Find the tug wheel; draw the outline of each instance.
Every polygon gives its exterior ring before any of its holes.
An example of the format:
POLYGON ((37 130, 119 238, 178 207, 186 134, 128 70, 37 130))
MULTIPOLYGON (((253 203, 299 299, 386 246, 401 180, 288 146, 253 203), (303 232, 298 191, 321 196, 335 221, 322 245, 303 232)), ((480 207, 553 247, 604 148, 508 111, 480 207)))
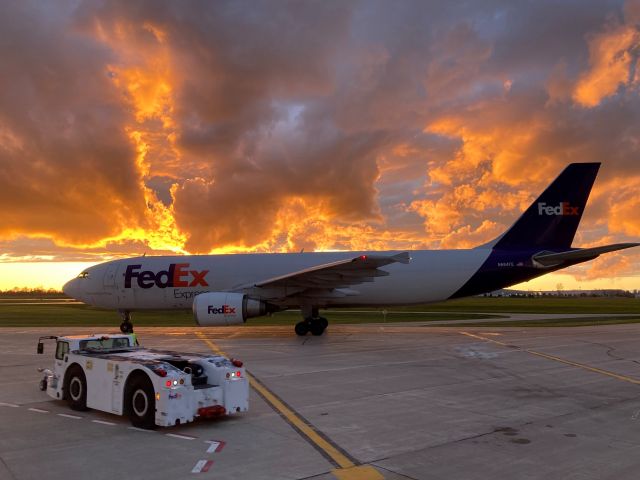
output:
POLYGON ((64 388, 64 395, 71 409, 79 411, 83 411, 87 409, 86 405, 87 391, 85 374, 80 366, 76 364, 71 366, 66 374, 64 388))
POLYGON ((153 429, 156 427, 155 420, 155 395, 153 386, 147 375, 141 375, 132 380, 126 388, 125 402, 126 411, 133 426, 138 428, 149 429, 153 429))

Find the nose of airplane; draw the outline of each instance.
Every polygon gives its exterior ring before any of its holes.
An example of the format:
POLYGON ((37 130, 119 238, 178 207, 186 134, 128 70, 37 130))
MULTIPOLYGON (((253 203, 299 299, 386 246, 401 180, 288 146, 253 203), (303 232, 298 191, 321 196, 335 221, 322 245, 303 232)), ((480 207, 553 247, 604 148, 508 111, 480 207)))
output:
POLYGON ((62 288, 63 292, 68 296, 75 299, 78 299, 80 291, 79 290, 77 279, 73 279, 64 284, 62 288))

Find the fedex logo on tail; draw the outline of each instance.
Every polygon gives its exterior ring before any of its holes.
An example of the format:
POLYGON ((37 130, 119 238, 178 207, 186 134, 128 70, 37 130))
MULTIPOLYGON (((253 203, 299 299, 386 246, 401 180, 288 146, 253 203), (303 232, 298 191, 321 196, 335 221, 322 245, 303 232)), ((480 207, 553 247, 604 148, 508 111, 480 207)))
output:
POLYGON ((181 263, 179 264, 170 264, 168 269, 159 272, 147 271, 140 271, 143 265, 128 265, 125 272, 125 288, 131 288, 133 278, 135 278, 139 287, 146 289, 156 286, 159 288, 176 287, 182 287, 209 286, 205 278, 209 270, 204 270, 200 271, 194 270, 188 270, 190 263, 181 263))
POLYGON ((574 207, 569 204, 569 202, 561 202, 560 204, 553 206, 548 205, 544 202, 538 202, 538 215, 561 216, 579 216, 579 207, 574 207))
POLYGON ((212 305, 208 305, 208 314, 231 314, 235 315, 236 311, 236 307, 231 307, 228 305, 223 305, 219 307, 216 307, 212 305))

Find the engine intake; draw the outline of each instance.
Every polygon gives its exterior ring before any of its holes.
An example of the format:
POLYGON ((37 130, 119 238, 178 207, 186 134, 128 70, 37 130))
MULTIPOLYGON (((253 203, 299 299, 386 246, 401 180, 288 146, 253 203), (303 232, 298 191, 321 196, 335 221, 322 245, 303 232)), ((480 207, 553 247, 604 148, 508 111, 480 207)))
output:
POLYGON ((245 322, 249 318, 265 315, 269 312, 267 303, 262 301, 250 298, 243 294, 238 293, 218 292, 208 292, 196 296, 192 306, 195 322, 202 326, 219 326, 240 324, 245 322))

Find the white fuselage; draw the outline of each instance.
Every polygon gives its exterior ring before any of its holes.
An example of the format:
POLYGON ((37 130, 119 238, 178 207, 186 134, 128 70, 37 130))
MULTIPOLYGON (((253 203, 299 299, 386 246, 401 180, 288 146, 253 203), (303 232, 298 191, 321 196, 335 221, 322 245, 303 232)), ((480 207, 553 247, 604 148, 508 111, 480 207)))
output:
MULTIPOLYGON (((124 310, 155 309, 190 309, 196 295, 205 292, 224 291, 315 266, 372 252, 322 252, 318 253, 206 255, 182 256, 141 257, 112 261, 90 268, 85 278, 76 278, 64 286, 69 295, 95 306, 124 310)), ((376 278, 374 282, 360 284, 354 287, 355 295, 323 301, 324 306, 394 305, 427 303, 448 299, 476 273, 491 253, 490 249, 410 251, 411 261, 407 264, 395 263, 380 268, 391 275, 376 278)), ((290 304, 285 299, 281 306, 297 306, 295 300, 290 304)), ((377 254, 392 254, 398 252, 373 252, 377 254)))
MULTIPOLYGON (((520 283, 550 272, 593 259, 601 254, 635 246, 640 244, 617 244, 588 249, 575 249, 571 245, 599 167, 600 163, 572 163, 556 178, 507 231, 481 247, 465 250, 421 250, 408 252, 330 252, 287 254, 244 254, 222 255, 143 257, 112 261, 90 268, 64 286, 65 293, 89 304, 121 310, 124 321, 120 328, 129 332, 128 311, 144 309, 188 309, 199 295, 194 315, 199 323, 214 324, 240 321, 284 308, 301 307, 305 320, 318 320, 314 334, 322 334, 324 321, 317 314, 317 308, 335 306, 386 306, 428 303, 488 292, 520 283)), ((296 330, 299 335, 306 334, 307 327, 296 330)))

